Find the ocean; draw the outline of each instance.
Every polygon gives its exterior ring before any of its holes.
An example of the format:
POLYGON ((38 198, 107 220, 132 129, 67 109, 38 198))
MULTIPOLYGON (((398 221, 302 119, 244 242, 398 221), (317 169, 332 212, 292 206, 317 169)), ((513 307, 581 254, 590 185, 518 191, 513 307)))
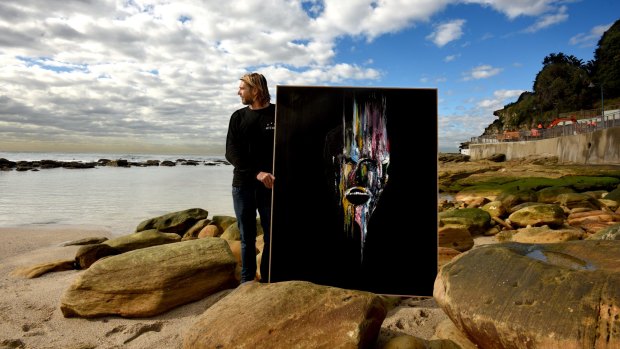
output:
POLYGON ((128 168, 100 166, 84 169, 41 169, 37 171, 0 171, 0 227, 39 225, 82 225, 105 228, 115 235, 122 235, 133 232, 138 224, 144 220, 172 212, 193 208, 201 208, 209 211, 209 217, 216 215, 234 216, 231 189, 233 166, 224 164, 208 166, 203 163, 224 160, 223 156, 171 155, 142 154, 48 153, 18 152, 0 152, 0 157, 12 161, 30 161, 47 160, 93 162, 103 159, 117 160, 122 159, 132 162, 144 162, 148 160, 172 160, 182 159, 200 161, 199 166, 179 165, 173 167, 161 166, 140 167, 134 166, 128 168))

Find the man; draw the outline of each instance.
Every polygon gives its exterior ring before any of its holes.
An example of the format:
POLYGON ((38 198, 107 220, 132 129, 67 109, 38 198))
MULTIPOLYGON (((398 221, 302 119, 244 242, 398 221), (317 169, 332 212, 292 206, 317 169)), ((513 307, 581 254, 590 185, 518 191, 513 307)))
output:
POLYGON ((275 105, 270 102, 270 95, 265 77, 257 73, 250 73, 240 78, 238 94, 246 107, 236 110, 232 115, 230 119, 226 143, 226 159, 234 166, 232 187, 233 204, 241 236, 241 252, 242 262, 241 283, 256 280, 256 249, 255 245, 257 232, 256 221, 256 214, 258 210, 263 231, 264 247, 262 255, 260 268, 261 282, 268 282, 270 238, 271 206, 272 190, 275 178, 272 173, 273 169, 273 158, 275 111, 275 105))

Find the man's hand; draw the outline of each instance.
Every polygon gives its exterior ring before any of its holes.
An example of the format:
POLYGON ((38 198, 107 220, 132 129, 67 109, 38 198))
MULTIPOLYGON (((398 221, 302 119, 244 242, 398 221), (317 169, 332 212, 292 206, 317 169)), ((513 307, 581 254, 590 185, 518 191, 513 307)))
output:
POLYGON ((260 182, 262 182, 265 187, 271 189, 273 188, 273 186, 275 178, 271 173, 265 172, 259 172, 256 177, 260 182))

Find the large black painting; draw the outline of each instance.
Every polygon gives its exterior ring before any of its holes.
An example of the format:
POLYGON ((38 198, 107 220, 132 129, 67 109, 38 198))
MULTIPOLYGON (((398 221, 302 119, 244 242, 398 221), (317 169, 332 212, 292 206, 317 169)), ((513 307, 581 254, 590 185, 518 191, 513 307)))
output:
POLYGON ((294 86, 277 86, 274 173, 276 180, 273 195, 270 282, 289 280, 304 280, 326 285, 363 290, 384 294, 431 296, 437 270, 437 89, 294 86))

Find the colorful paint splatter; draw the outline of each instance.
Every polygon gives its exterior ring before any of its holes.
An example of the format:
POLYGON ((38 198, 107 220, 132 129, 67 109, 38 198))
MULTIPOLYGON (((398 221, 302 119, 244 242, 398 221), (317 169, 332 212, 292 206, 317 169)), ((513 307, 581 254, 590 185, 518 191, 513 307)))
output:
POLYGON ((384 97, 372 96, 364 100, 353 98, 353 116, 343 115, 343 135, 344 143, 342 155, 340 159, 340 172, 337 177, 337 183, 344 215, 344 231, 353 238, 356 233, 355 225, 359 227, 361 255, 362 261, 367 232, 367 224, 377 204, 388 179, 387 170, 389 163, 389 142, 386 127, 386 102, 384 97))

